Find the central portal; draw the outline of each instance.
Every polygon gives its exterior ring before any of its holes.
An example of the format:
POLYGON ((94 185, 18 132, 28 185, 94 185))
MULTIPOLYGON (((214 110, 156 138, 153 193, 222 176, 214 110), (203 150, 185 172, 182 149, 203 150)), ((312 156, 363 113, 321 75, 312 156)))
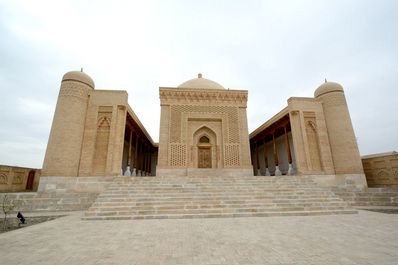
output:
POLYGON ((198 168, 210 168, 212 167, 211 162, 212 158, 211 157, 211 148, 209 147, 199 147, 198 150, 198 168))

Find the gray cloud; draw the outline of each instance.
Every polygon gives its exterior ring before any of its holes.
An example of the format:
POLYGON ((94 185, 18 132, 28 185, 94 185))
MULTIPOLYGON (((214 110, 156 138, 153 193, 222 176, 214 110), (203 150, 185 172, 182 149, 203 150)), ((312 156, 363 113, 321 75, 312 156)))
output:
POLYGON ((0 129, 0 163, 40 167, 43 159, 61 78, 65 72, 82 67, 95 80, 97 88, 110 89, 126 89, 129 94, 129 102, 154 139, 158 139, 159 113, 158 86, 176 86, 200 72, 227 87, 249 90, 248 118, 251 131, 271 117, 287 104, 286 100, 291 96, 310 96, 324 78, 341 83, 345 88, 354 127, 362 154, 398 150, 398 142, 395 135, 398 130, 397 113, 398 54, 397 1, 216 1, 187 2, 183 1, 147 1, 143 2, 121 1, 111 4, 99 0, 93 5, 82 4, 78 1, 45 1, 0 3, 0 77, 2 125, 0 129))

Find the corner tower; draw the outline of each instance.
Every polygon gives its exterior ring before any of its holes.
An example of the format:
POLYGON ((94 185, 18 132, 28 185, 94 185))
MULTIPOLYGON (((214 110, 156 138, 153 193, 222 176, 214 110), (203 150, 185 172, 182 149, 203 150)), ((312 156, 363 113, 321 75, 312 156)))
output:
POLYGON ((318 87, 313 96, 322 102, 325 120, 327 128, 332 156, 334 166, 336 175, 343 174, 359 174, 363 175, 363 169, 358 147, 351 120, 343 88, 340 84, 332 82, 326 82, 318 87))
POLYGON ((42 176, 68 176, 75 177, 78 175, 80 156, 82 148, 83 139, 86 115, 89 98, 89 94, 94 88, 94 82, 87 74, 77 71, 73 71, 67 73, 63 76, 52 125, 42 170, 42 176))

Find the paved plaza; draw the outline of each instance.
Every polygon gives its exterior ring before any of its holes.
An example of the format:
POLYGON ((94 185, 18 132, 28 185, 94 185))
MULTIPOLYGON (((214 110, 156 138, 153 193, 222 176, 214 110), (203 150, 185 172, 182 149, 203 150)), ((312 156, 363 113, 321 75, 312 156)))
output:
POLYGON ((398 264, 398 215, 364 211, 359 211, 360 214, 344 215, 288 217, 199 219, 91 221, 81 221, 82 212, 76 212, 61 218, 10 232, 0 234, 0 264, 166 264, 335 264, 398 264))

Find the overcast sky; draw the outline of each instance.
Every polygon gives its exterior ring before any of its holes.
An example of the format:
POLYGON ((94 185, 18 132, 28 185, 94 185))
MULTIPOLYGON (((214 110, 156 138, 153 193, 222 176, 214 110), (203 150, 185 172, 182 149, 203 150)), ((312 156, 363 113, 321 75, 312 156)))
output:
POLYGON ((212 0, 178 1, 82 1, 0 0, 0 125, 0 164, 41 168, 44 156, 62 76, 66 72, 83 68, 95 81, 97 89, 123 89, 129 92, 129 103, 153 138, 158 141, 160 111, 158 90, 160 86, 177 86, 200 73, 205 77, 233 89, 245 89, 249 90, 248 117, 250 133, 288 104, 287 99, 292 96, 313 96, 313 92, 325 80, 338 82, 344 86, 353 124, 359 145, 361 155, 398 150, 398 0, 320 1, 216 1, 212 0))

